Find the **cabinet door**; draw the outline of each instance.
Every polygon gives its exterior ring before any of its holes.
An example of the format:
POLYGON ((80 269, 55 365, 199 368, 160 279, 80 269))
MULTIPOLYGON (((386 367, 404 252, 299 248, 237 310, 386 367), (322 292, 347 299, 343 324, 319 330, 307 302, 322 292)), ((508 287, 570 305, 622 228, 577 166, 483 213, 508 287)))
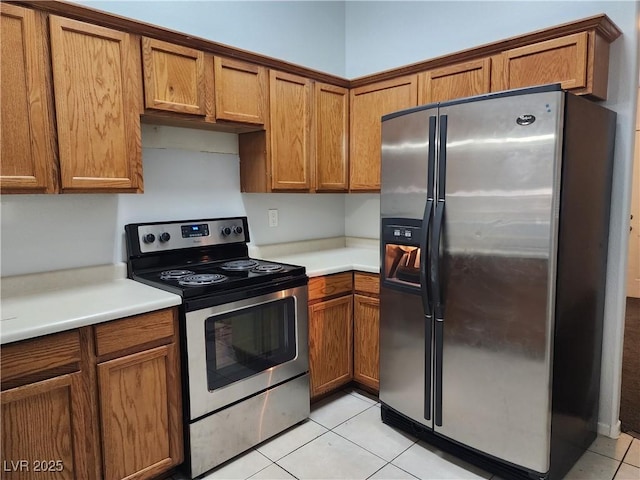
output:
POLYGON ((352 326, 352 294, 334 299, 314 304, 309 307, 309 355, 311 386, 311 397, 316 396, 334 389, 351 381, 353 373, 352 352, 353 333, 352 326))
POLYGON ((314 133, 315 183, 317 191, 346 191, 348 187, 348 131, 349 103, 348 90, 344 88, 316 82, 314 86, 314 133))
POLYGON ((379 390, 379 299, 360 295, 354 295, 354 380, 376 390, 379 390))
POLYGON ((73 373, 3 391, 0 395, 1 401, 1 428, 2 432, 1 455, 3 473, 2 478, 7 480, 49 478, 54 479, 83 479, 91 477, 87 465, 87 459, 82 456, 86 450, 87 434, 92 429, 91 420, 86 418, 83 403, 90 401, 82 395, 83 387, 80 373, 73 373))
POLYGON ((578 89, 587 86, 587 55, 588 35, 587 31, 526 46, 509 50, 502 53, 502 84, 499 85, 499 89, 509 89, 554 83, 561 83, 562 89, 578 89))
POLYGON ((53 64, 53 79, 56 110, 62 189, 72 191, 138 191, 142 186, 141 140, 140 136, 141 84, 139 46, 136 38, 129 34, 61 17, 50 16, 50 27, 53 64))
POLYGON ((350 90, 350 190, 376 191, 380 189, 381 117, 386 114, 417 105, 417 74, 357 88, 350 90))
POLYGON ((0 168, 0 188, 2 193, 54 193, 57 187, 57 173, 50 112, 51 92, 47 85, 45 66, 49 64, 44 45, 44 24, 41 17, 34 11, 2 2, 0 6, 0 54, 1 62, 0 69, 1 149, 0 168))
POLYGON ((175 344, 170 344, 98 364, 98 372, 101 413, 101 428, 103 448, 103 468, 105 480, 111 480, 127 478, 144 479, 154 478, 182 461, 181 391, 178 378, 178 363, 175 344))
POLYGON ((215 101, 216 119, 261 125, 265 123, 267 107, 267 68, 236 60, 219 57, 214 58, 215 77, 215 101))
POLYGON ((205 115, 205 57, 204 52, 146 37, 142 39, 142 51, 145 98, 145 107, 148 108, 173 112, 201 115, 205 115))
POLYGON ((491 84, 491 59, 488 58, 467 62, 425 72, 419 75, 419 104, 425 104, 482 94, 490 92, 491 84))
POLYGON ((271 182, 272 190, 295 190, 302 191, 310 189, 310 127, 311 87, 310 80, 306 78, 270 70, 270 136, 271 182))

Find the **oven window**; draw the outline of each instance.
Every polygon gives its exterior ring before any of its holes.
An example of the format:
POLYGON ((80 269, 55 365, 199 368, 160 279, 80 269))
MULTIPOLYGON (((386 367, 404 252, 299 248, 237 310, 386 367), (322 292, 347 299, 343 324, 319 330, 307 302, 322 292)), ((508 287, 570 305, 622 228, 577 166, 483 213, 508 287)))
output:
POLYGON ((211 317, 205 321, 205 335, 208 389, 211 391, 291 360, 296 357, 295 332, 295 302, 293 296, 211 317))

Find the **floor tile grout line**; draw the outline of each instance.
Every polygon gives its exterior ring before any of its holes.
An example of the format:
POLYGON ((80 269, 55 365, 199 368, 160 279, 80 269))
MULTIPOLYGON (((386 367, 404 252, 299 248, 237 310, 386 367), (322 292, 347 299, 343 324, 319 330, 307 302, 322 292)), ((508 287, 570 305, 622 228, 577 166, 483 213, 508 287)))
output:
MULTIPOLYGON (((295 452, 303 447, 319 438, 327 433, 331 431, 332 430, 327 429, 327 430, 323 432, 319 435, 308 441, 300 445, 281 457, 276 460, 272 461, 275 463, 279 462, 279 461, 295 452)), ((266 457, 266 455, 262 454, 262 455, 266 457)))
POLYGON ((300 478, 295 475, 284 467, 276 462, 274 462, 276 465, 285 471, 295 479, 298 480, 300 480, 300 478))
MULTIPOLYGON (((588 452, 593 453, 606 458, 611 459, 620 463, 624 463, 623 460, 615 459, 617 458, 602 453, 587 449, 585 452, 588 452)), ((625 452, 625 456, 628 451, 628 448, 625 452)), ((624 460, 624 455, 623 458, 624 460)))
MULTIPOLYGON (((622 459, 617 461, 625 462, 624 461, 624 459, 628 453, 630 449, 633 442, 634 437, 631 437, 632 439, 628 446, 626 448, 623 455, 622 454, 622 459)), ((613 458, 611 459, 618 460, 614 457, 612 457, 606 454, 598 452, 599 451, 592 450, 588 447, 586 451, 591 451, 589 452, 600 454, 598 455, 604 456, 608 458, 613 458)))
POLYGON ((388 465, 389 465, 389 462, 386 463, 386 464, 382 466, 377 470, 374 472, 369 476, 368 476, 366 480, 372 479, 371 478, 371 477, 382 470, 383 469, 388 465))
POLYGON ((323 426, 331 431, 336 428, 348 421, 363 413, 373 407, 375 407, 375 405, 369 405, 368 407, 361 411, 344 420, 338 424, 333 427, 330 428, 318 422, 315 422, 323 426))

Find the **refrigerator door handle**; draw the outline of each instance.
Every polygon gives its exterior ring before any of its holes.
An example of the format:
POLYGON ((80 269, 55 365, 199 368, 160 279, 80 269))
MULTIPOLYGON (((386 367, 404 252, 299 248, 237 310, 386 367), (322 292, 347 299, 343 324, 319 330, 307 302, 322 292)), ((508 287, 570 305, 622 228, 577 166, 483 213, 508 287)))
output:
POLYGON ((421 262, 420 269, 422 296, 425 319, 425 356, 424 360, 425 372, 430 372, 425 375, 424 396, 424 416, 425 420, 431 420, 431 412, 432 384, 431 379, 432 351, 433 307, 432 296, 433 286, 430 272, 430 258, 429 249, 430 231, 434 208, 434 197, 436 142, 437 116, 429 116, 429 136, 427 190, 427 200, 423 216, 423 226, 421 244, 421 262))
POLYGON ((422 224, 422 237, 420 243, 420 280, 422 301, 425 316, 431 316, 433 308, 431 296, 432 287, 431 276, 427 274, 428 268, 428 253, 430 226, 433 213, 433 199, 428 199, 425 206, 422 224))
POLYGON ((434 418, 436 426, 442 426, 442 391, 443 381, 442 383, 443 371, 442 365, 443 361, 443 332, 444 324, 443 319, 436 318, 435 325, 435 349, 434 372, 435 393, 434 397, 434 418))
POLYGON ((434 344, 435 348, 434 363, 434 422, 436 426, 442 426, 443 368, 443 345, 444 323, 444 303, 440 263, 440 246, 445 212, 446 160, 447 131, 448 119, 447 115, 440 115, 440 122, 437 199, 430 255, 432 267, 431 272, 433 290, 435 326, 434 331, 434 344))
POLYGON ((444 201, 438 201, 435 208, 434 222, 429 255, 431 264, 430 275, 430 283, 432 288, 433 306, 434 315, 436 319, 443 319, 443 306, 442 290, 440 274, 440 246, 442 231, 442 227, 444 216, 445 205, 444 201))

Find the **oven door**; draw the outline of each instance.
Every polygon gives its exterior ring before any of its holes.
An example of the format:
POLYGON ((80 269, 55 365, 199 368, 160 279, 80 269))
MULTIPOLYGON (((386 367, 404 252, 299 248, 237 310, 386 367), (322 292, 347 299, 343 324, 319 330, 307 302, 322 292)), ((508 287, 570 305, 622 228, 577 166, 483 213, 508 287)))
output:
POLYGON ((192 420, 251 396, 308 371, 307 285, 305 285, 197 310, 186 312, 186 336, 190 416, 192 420))

